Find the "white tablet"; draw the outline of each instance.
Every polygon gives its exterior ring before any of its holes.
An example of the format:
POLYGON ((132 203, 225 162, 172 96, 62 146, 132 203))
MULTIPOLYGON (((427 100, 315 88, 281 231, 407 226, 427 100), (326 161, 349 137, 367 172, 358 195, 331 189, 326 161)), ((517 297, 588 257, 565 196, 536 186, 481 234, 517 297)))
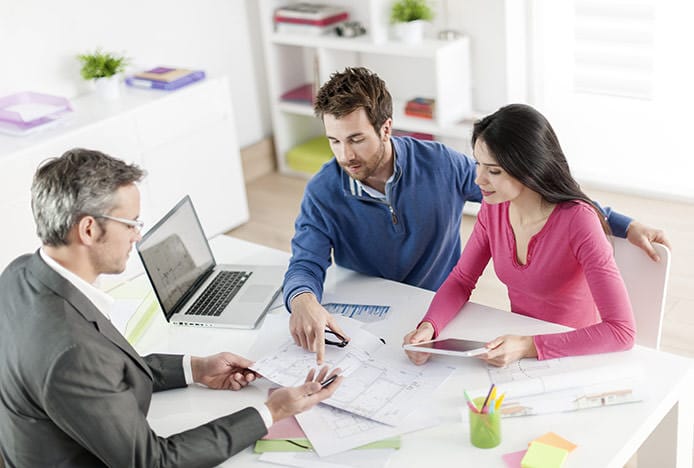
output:
POLYGON ((403 345, 404 349, 410 351, 460 356, 464 356, 468 357, 483 354, 487 352, 486 343, 484 342, 452 338, 447 339, 424 342, 416 344, 411 344, 403 345))

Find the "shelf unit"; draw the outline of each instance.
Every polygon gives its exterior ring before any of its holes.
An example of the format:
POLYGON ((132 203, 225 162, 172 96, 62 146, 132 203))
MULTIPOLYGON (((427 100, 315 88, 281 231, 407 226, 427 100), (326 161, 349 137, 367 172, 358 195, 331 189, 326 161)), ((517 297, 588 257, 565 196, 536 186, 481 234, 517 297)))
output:
POLYGON ((283 33, 275 33, 273 19, 273 10, 290 2, 286 0, 260 0, 259 5, 268 80, 277 161, 281 173, 295 173, 285 163, 285 154, 296 145, 324 133, 322 124, 314 115, 310 105, 282 101, 282 93, 311 82, 317 87, 329 79, 330 75, 349 66, 365 66, 377 73, 387 84, 393 98, 394 129, 431 134, 462 151, 469 151, 470 122, 474 115, 471 103, 470 66, 470 40, 466 37, 451 41, 425 39, 421 44, 411 45, 389 40, 387 19, 391 1, 387 0, 323 0, 319 2, 343 6, 350 12, 350 20, 360 21, 367 29, 367 35, 354 38, 283 33), (404 116, 405 101, 417 96, 436 98, 435 116, 433 120, 404 116))

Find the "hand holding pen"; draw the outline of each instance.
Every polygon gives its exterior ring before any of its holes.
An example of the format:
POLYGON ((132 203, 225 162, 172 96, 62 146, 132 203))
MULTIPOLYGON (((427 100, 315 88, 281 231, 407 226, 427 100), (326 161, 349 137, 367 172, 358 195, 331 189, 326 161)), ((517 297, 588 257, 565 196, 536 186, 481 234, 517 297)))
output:
POLYGON ((272 415, 274 422, 287 417, 291 416, 309 409, 318 403, 332 396, 342 382, 341 369, 337 368, 331 371, 325 366, 317 372, 314 368, 308 372, 304 384, 299 386, 279 389, 273 392, 265 403, 272 415))

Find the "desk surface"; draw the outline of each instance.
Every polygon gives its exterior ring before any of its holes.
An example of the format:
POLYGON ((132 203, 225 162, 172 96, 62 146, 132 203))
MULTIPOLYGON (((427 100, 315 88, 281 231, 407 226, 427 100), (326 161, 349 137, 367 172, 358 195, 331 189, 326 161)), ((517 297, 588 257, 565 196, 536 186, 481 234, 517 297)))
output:
MULTIPOLYGON (((441 417, 441 426, 402 435, 402 448, 391 457, 390 467, 435 465, 454 466, 465 460, 465 466, 505 467, 501 455, 525 449, 529 441, 549 431, 556 432, 579 446, 567 459, 564 467, 622 467, 656 428, 671 438, 678 434, 678 458, 675 462, 675 445, 656 455, 663 461, 658 466, 691 467, 694 381, 693 360, 636 346, 628 352, 571 358, 578 360, 590 360, 597 365, 640 365, 649 378, 646 398, 642 402, 573 412, 503 419, 503 443, 494 449, 478 449, 470 446, 467 425, 462 423, 460 409, 463 405, 462 388, 483 388, 489 385, 486 364, 476 359, 441 358, 457 366, 457 370, 436 392, 430 409, 441 417)), ((390 281, 366 277, 334 266, 329 272, 326 286, 325 301, 387 304, 391 306, 388 320, 369 324, 368 329, 393 344, 400 344, 404 335, 423 315, 432 297, 432 292, 390 281)), ((234 393, 211 390, 196 386, 154 394, 148 418, 155 431, 164 436, 190 428, 222 415, 265 400, 268 383, 261 381, 256 385, 234 393)), ((251 353, 258 331, 188 328, 166 324, 161 314, 157 314, 147 332, 135 346, 140 353, 162 352, 206 355, 225 350, 255 358, 251 353)), ((487 339, 504 333, 531 334, 551 332, 561 328, 556 325, 484 307, 472 306, 459 315, 444 332, 448 335, 465 330, 465 337, 487 339)), ((218 261, 224 262, 286 265, 288 254, 226 237, 218 237, 211 243, 218 261)), ((248 448, 221 465, 238 467, 256 465, 258 456, 248 448)), ((288 316, 283 307, 271 312, 280 321, 288 316)))

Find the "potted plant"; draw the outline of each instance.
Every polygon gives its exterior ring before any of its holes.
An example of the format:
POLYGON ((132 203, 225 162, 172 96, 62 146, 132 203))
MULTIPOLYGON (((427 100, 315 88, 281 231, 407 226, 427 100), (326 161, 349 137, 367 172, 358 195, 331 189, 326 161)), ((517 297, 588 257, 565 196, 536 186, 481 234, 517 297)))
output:
POLYGON ((124 71, 129 62, 129 58, 109 52, 105 52, 98 48, 92 53, 87 53, 81 54, 77 57, 82 64, 80 72, 82 77, 87 80, 93 80, 97 92, 108 99, 114 99, 118 97, 119 93, 119 74, 124 71))
POLYGON ((391 23, 393 23, 395 36, 404 42, 413 44, 421 42, 423 34, 423 22, 432 20, 434 16, 433 10, 426 0, 398 0, 391 6, 391 23))

